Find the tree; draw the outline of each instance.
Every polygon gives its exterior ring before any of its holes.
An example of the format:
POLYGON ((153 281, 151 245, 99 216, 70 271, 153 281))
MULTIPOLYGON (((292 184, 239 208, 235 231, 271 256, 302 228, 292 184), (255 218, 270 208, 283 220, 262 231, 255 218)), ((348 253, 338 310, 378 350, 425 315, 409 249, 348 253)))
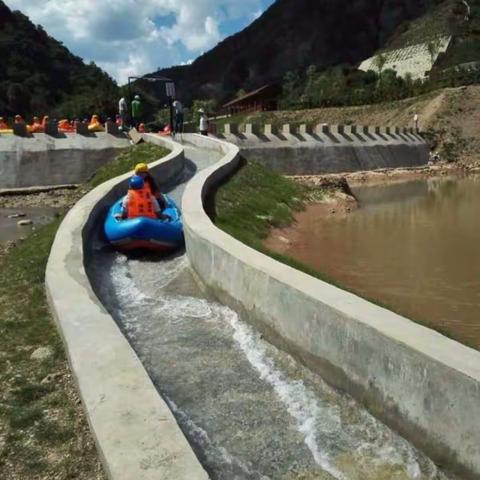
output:
POLYGON ((432 68, 438 56, 440 49, 440 39, 430 41, 427 45, 427 49, 430 56, 431 62, 432 68))
POLYGON ((242 88, 240 89, 239 89, 235 95, 235 99, 241 98, 241 97, 245 96, 247 92, 242 88))
POLYGON ((384 68, 387 61, 387 58, 385 54, 379 54, 374 58, 373 62, 373 66, 378 70, 379 77, 381 80, 381 76, 384 68))

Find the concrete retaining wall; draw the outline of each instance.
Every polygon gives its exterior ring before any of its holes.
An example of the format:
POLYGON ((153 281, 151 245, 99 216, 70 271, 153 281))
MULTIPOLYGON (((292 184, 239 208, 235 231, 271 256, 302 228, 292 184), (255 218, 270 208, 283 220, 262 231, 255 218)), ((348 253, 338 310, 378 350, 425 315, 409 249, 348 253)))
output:
POLYGON ((30 137, 24 138, 12 135, 0 137, 0 188, 11 188, 80 183, 85 181, 101 166, 114 158, 118 153, 118 149, 127 147, 130 143, 126 138, 100 133, 84 136, 73 134, 64 134, 58 138, 43 134, 36 134, 30 137))
POLYGON ((215 227, 205 212, 200 201, 228 175, 234 171, 239 161, 239 148, 216 140, 197 137, 194 141, 203 146, 208 142, 225 153, 224 158, 214 166, 198 174, 187 186, 182 203, 188 257, 195 272, 220 300, 240 311, 245 312, 270 341, 289 351, 333 385, 350 393, 374 413, 441 464, 453 467, 468 477, 480 478, 480 353, 353 295, 278 262, 246 246, 215 227))
POLYGON ((384 168, 410 167, 426 165, 429 159, 429 147, 421 137, 410 129, 394 127, 375 127, 332 125, 334 126, 320 125, 315 126, 305 124, 300 126, 284 125, 280 132, 269 125, 245 125, 240 134, 238 125, 230 124, 225 126, 225 133, 220 137, 240 147, 243 156, 248 159, 255 159, 270 168, 284 174, 293 175, 337 173, 384 168))
MULTIPOLYGON (((103 184, 81 199, 68 214, 58 230, 48 262, 46 274, 46 288, 51 310, 55 317, 64 341, 71 366, 104 467, 109 479, 120 480, 204 480, 208 478, 178 426, 172 414, 153 385, 142 364, 114 321, 97 298, 90 285, 84 267, 86 244, 95 223, 119 195, 125 192, 130 173, 103 184)), ((151 165, 152 172, 161 180, 166 181, 178 175, 184 168, 184 149, 166 140, 150 136, 148 141, 173 148, 172 153, 166 158, 151 165)))

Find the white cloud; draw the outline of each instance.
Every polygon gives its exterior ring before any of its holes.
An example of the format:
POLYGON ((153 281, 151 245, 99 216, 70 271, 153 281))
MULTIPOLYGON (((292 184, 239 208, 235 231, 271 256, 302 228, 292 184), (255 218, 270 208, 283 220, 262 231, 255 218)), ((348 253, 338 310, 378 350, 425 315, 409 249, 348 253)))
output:
POLYGON ((71 50, 88 61, 93 60, 120 82, 124 83, 129 75, 137 75, 152 72, 157 68, 180 64, 203 51, 207 51, 222 39, 221 27, 224 21, 250 20, 253 12, 259 12, 264 2, 260 0, 70 0, 45 0, 41 1, 23 0, 6 0, 7 5, 11 8, 20 10, 31 18, 34 23, 42 25, 49 34, 61 41, 71 50))
POLYGON ((251 19, 252 17, 252 21, 258 19, 263 13, 263 11, 264 10, 260 9, 254 12, 253 13, 251 19))

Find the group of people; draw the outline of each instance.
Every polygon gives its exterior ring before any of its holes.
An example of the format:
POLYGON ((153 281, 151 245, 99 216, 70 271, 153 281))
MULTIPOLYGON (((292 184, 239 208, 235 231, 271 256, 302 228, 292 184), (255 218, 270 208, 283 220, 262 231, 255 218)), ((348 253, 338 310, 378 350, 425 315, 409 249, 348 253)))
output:
MULTIPOLYGON (((40 119, 37 115, 33 117, 32 123, 27 124, 21 115, 15 115, 13 124, 18 124, 25 125, 27 132, 32 133, 43 133, 47 131, 47 126, 50 121, 49 116, 44 116, 40 119)), ((99 115, 92 115, 90 121, 88 118, 84 119, 82 123, 86 124, 89 131, 92 132, 101 132, 105 130, 104 126, 100 120, 99 115)), ((61 119, 58 123, 58 131, 64 133, 72 133, 76 131, 75 124, 81 121, 77 120, 61 119)), ((10 131, 12 128, 7 122, 4 117, 0 117, 0 131, 10 131)))
MULTIPOLYGON (((48 117, 44 117, 41 121, 38 116, 33 117, 32 123, 27 125, 22 116, 17 114, 14 118, 14 124, 20 124, 25 125, 28 132, 32 133, 45 132, 45 123, 48 119, 48 117)), ((12 127, 9 125, 4 117, 0 117, 0 131, 10 131, 12 127)))
POLYGON ((132 101, 130 111, 128 105, 127 101, 124 96, 119 100, 118 107, 118 114, 116 118, 116 122, 120 129, 124 129, 129 125, 135 127, 138 131, 140 126, 145 126, 142 122, 143 114, 143 106, 140 95, 137 94, 132 101))
MULTIPOLYGON (((146 133, 146 128, 143 119, 143 107, 141 99, 139 95, 135 95, 129 110, 127 101, 124 96, 119 100, 118 107, 118 113, 115 118, 115 122, 120 131, 127 130, 134 126, 140 133, 146 133)), ((64 133, 72 133, 76 131, 76 123, 79 122, 85 124, 90 132, 104 132, 105 128, 98 115, 94 114, 90 119, 86 118, 83 121, 77 120, 62 119, 58 121, 58 131, 64 133)), ((184 128, 184 108, 181 102, 176 98, 172 104, 174 115, 173 122, 173 133, 170 124, 166 126, 162 133, 168 135, 178 133, 182 133, 184 128)), ((29 133, 42 133, 46 131, 49 120, 48 116, 39 117, 34 116, 31 124, 27 124, 21 115, 14 116, 14 124, 25 124, 26 128, 29 133)), ((199 130, 202 135, 208 135, 209 123, 208 117, 204 109, 199 109, 199 130)), ((11 128, 4 117, 0 117, 0 131, 4 131, 10 132, 11 128)))
POLYGON ((123 201, 121 213, 115 215, 118 220, 144 217, 163 220, 170 220, 169 216, 162 212, 167 208, 167 204, 157 184, 149 171, 148 165, 144 163, 140 163, 135 166, 135 174, 130 178, 128 192, 123 201))

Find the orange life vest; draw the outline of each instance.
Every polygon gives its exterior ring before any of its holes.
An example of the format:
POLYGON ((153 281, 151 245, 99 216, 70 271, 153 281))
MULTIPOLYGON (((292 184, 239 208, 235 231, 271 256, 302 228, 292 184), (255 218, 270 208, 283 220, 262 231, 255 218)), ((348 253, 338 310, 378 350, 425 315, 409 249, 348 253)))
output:
POLYGON ((145 217, 154 219, 158 218, 154 210, 153 204, 153 200, 151 192, 149 186, 145 186, 144 188, 136 190, 132 189, 128 190, 128 198, 127 217, 130 218, 145 217))

